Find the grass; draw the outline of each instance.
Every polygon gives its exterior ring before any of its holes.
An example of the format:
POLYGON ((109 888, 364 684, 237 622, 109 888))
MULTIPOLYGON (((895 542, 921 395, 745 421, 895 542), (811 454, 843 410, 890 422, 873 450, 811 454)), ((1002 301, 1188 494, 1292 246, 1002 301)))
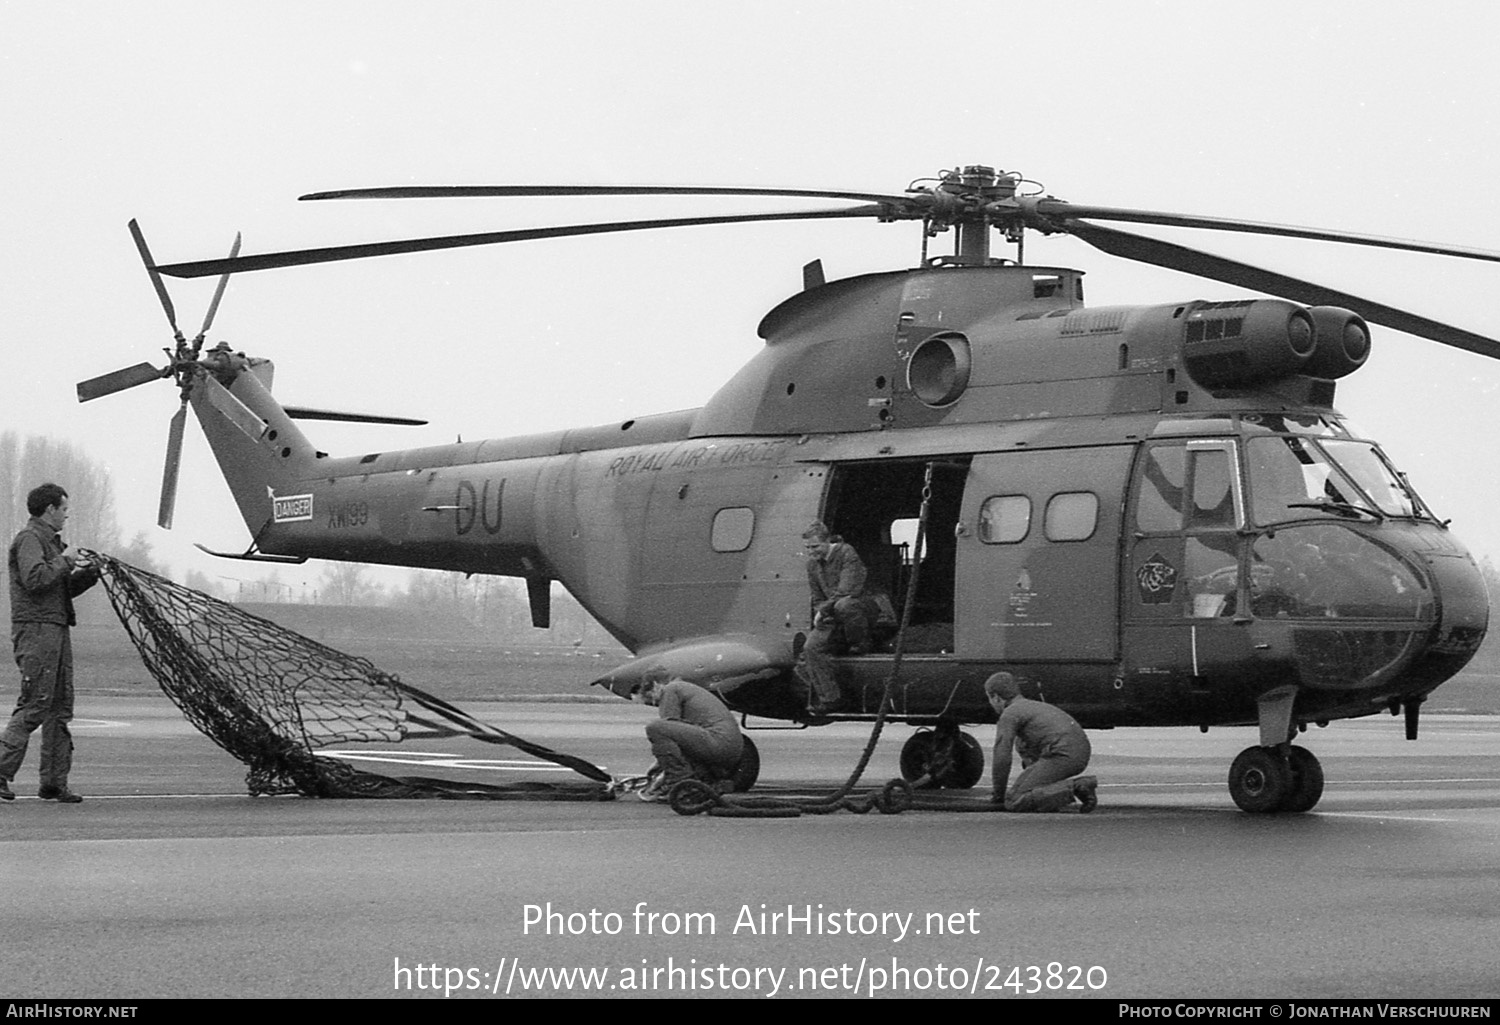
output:
MULTIPOLYGON (((552 700, 618 700, 587 684, 629 659, 624 650, 535 644, 497 643, 485 638, 410 638, 349 636, 327 641, 331 647, 364 657, 412 686, 455 702, 470 700, 487 701, 541 697, 552 700)), ((74 631, 75 681, 79 694, 128 695, 160 693, 119 623, 82 625, 74 631)), ((1487 642, 1469 668, 1436 690, 1423 709, 1428 713, 1500 714, 1500 638, 1487 642)), ((0 673, 0 694, 10 693, 17 682, 13 671, 0 673)))

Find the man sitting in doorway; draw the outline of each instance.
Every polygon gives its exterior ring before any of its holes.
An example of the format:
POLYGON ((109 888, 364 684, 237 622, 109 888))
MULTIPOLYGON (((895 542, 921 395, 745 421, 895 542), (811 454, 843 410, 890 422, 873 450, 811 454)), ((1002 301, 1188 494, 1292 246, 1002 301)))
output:
POLYGON ((842 654, 866 654, 870 649, 871 605, 866 593, 867 571, 857 552, 821 522, 813 522, 803 534, 807 557, 807 571, 812 604, 812 629, 803 648, 803 678, 813 692, 808 712, 815 717, 839 710, 842 701, 831 663, 832 657, 842 654))

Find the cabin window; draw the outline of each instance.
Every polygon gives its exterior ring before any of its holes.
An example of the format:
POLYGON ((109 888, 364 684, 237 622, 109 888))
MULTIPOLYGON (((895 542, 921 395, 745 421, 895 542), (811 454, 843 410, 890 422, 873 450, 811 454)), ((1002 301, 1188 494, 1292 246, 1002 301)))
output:
POLYGON ((1048 502, 1044 522, 1045 537, 1052 541, 1077 541, 1086 540, 1092 536, 1097 526, 1098 510, 1098 498, 1093 492, 1071 492, 1055 494, 1048 502))
POLYGON ((1050 298, 1059 294, 1062 290, 1062 278, 1057 275, 1034 274, 1032 277, 1034 298, 1050 298))
POLYGON ((903 565, 909 566, 914 562, 919 562, 924 558, 927 538, 923 537, 922 551, 917 550, 917 536, 921 518, 911 517, 892 520, 887 531, 889 544, 901 553, 903 565))
POLYGON ((1019 495, 990 496, 982 505, 979 516, 978 535, 982 542, 990 544, 1004 544, 1017 543, 1024 539, 1029 531, 1031 515, 1031 502, 1027 496, 1019 495))
POLYGON ((744 507, 732 507, 719 510, 714 517, 711 534, 711 544, 714 551, 721 552, 739 552, 748 548, 753 537, 754 521, 754 513, 752 509, 744 507))

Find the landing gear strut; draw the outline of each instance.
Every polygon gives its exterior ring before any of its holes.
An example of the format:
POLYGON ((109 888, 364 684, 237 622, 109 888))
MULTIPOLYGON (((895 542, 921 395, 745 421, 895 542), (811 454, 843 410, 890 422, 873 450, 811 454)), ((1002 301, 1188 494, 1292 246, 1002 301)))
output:
POLYGON ((912 782, 929 776, 926 788, 969 789, 976 785, 983 776, 985 759, 983 749, 977 740, 953 726, 940 726, 932 730, 922 730, 912 735, 903 746, 900 758, 902 778, 912 782))

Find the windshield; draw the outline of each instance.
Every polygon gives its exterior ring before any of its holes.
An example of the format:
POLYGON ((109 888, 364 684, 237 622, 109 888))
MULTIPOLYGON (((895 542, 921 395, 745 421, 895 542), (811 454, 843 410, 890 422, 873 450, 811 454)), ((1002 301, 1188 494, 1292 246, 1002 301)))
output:
POLYGON ((1349 475, 1384 514, 1399 517, 1413 517, 1430 515, 1417 497, 1371 444, 1345 440, 1324 440, 1321 444, 1328 453, 1349 475))
POLYGON ((1323 514, 1334 516, 1349 515, 1338 507, 1359 506, 1365 502, 1348 479, 1313 442, 1305 438, 1279 436, 1251 439, 1247 446, 1247 458, 1255 522, 1260 525, 1323 514))

